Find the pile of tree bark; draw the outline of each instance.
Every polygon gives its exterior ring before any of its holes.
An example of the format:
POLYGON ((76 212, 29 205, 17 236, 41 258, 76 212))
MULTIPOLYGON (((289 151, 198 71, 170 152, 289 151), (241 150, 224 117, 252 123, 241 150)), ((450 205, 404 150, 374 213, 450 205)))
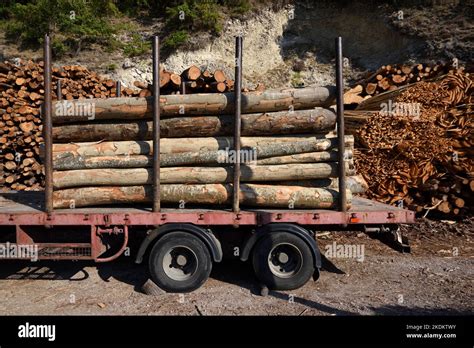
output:
MULTIPOLYGON (((242 160, 240 198, 243 206, 298 208, 335 208, 339 199, 337 176, 338 161, 337 142, 334 132, 336 117, 330 106, 334 101, 335 89, 331 87, 309 87, 311 88, 243 92, 241 154, 233 153, 234 93, 168 95, 160 97, 161 122, 160 163, 161 196, 163 204, 188 204, 225 205, 231 203, 233 174, 233 166, 237 155, 242 160)), ((87 100, 93 107, 78 100, 53 103, 53 117, 54 207, 59 208, 151 202, 152 196, 152 151, 151 98, 113 98, 87 100), (76 111, 94 109, 93 115, 76 111), (76 112, 63 113, 66 107, 76 112)), ((367 186, 362 177, 355 175, 353 157, 354 137, 346 136, 345 164, 348 177, 348 195, 363 192, 367 186)))
POLYGON ((441 217, 460 217, 473 212, 474 172, 474 154, 473 150, 474 138, 473 102, 474 82, 471 75, 462 69, 454 70, 432 82, 421 81, 406 87, 383 93, 361 102, 355 110, 345 111, 345 119, 349 133, 354 134, 358 148, 355 153, 355 161, 357 169, 367 180, 369 184, 367 196, 380 201, 407 207, 421 214, 437 215, 441 217))
MULTIPOLYGON (((8 61, 0 63, 0 187, 4 189, 23 190, 37 190, 42 188, 44 184, 44 172, 40 157, 40 145, 43 141, 42 131, 41 112, 40 107, 43 102, 44 95, 43 72, 44 62, 38 62, 17 60, 15 63, 8 61)), ((63 100, 81 100, 93 98, 98 99, 117 97, 116 81, 104 78, 82 66, 64 66, 52 68, 53 99, 58 99, 58 93, 63 100), (57 89, 59 80, 61 89, 57 89)), ((181 74, 172 73, 163 69, 160 78, 160 91, 163 95, 172 94, 205 92, 210 93, 233 90, 233 81, 227 77, 222 71, 216 70, 212 73, 207 70, 203 71, 192 65, 181 74)), ((135 82, 133 88, 122 86, 121 91, 121 97, 145 97, 151 95, 151 86, 142 82, 135 82)), ((135 131, 141 134, 144 128, 143 124, 135 123, 135 131)), ((121 131, 120 126, 109 131, 121 131)), ((103 137, 95 135, 94 140, 99 140, 103 137)), ((222 127, 229 127, 229 124, 223 124, 222 127)), ((56 134, 56 138, 65 136, 56 134)), ((72 137, 69 141, 76 141, 72 137)))

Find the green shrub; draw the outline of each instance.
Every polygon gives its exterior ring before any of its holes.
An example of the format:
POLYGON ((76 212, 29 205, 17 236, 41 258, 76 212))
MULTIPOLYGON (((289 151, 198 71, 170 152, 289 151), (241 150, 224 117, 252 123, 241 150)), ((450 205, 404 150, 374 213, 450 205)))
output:
POLYGON ((222 23, 223 19, 220 13, 221 9, 216 0, 207 0, 203 1, 195 0, 184 0, 184 2, 178 5, 167 7, 166 12, 167 16, 166 25, 170 28, 178 30, 199 31, 209 31, 213 34, 219 33, 222 29, 222 23))
MULTIPOLYGON (((106 0, 0 0, 0 28, 5 30, 8 38, 19 43, 24 46, 38 47, 42 43, 44 34, 50 33, 52 37, 52 47, 54 55, 60 55, 72 52, 76 53, 94 43, 99 44, 109 52, 121 49, 128 56, 136 56, 146 53, 150 48, 150 43, 142 40, 139 35, 133 35, 131 41, 124 44, 116 39, 116 34, 136 31, 131 20, 125 16, 141 18, 161 17, 165 24, 160 35, 164 37, 163 46, 169 49, 176 49, 187 42, 191 34, 202 32, 208 32, 215 36, 222 31, 224 19, 230 16, 241 16, 258 7, 257 0, 106 0)), ((264 3, 272 3, 268 0, 265 0, 264 3)))
POLYGON ((252 6, 249 1, 250 0, 224 0, 224 4, 229 10, 229 11, 232 16, 240 16, 247 13, 251 11, 252 7, 252 6))
POLYGON ((108 45, 113 39, 112 35, 116 32, 113 26, 106 17, 120 15, 112 0, 71 1, 67 0, 35 0, 27 3, 16 3, 9 7, 9 20, 6 26, 6 37, 19 39, 23 45, 38 46, 46 33, 57 34, 58 38, 54 44, 55 54, 63 53, 67 50, 78 50, 90 43, 94 42, 108 45))
POLYGON ((174 32, 167 37, 163 42, 163 48, 168 49, 174 49, 181 46, 186 43, 189 37, 187 32, 184 30, 180 30, 174 32))
POLYGON ((139 34, 135 33, 133 34, 132 35, 132 39, 131 41, 124 44, 123 49, 124 54, 129 57, 138 56, 142 55, 151 51, 151 43, 148 41, 143 39, 139 34))

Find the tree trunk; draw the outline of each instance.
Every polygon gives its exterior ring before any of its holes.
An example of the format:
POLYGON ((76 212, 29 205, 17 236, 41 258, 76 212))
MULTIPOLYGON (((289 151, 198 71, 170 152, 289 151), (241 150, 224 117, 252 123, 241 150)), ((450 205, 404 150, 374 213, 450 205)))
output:
MULTIPOLYGON (((281 208, 310 209, 329 209, 337 207, 339 195, 336 191, 322 188, 308 188, 247 184, 241 184, 239 199, 242 206, 281 208)), ((148 203, 152 201, 153 194, 152 186, 102 187, 88 187, 62 190, 53 192, 53 203, 55 209, 118 204, 125 204, 148 203)), ((177 204, 183 201, 187 204, 204 204, 217 205, 230 204, 232 197, 232 185, 212 184, 205 185, 161 185, 161 202, 165 204, 177 204)), ((351 192, 347 191, 348 205, 351 201, 351 192)))
MULTIPOLYGON (((286 111, 270 113, 242 114, 242 126, 241 131, 242 135, 277 135, 305 133, 318 133, 333 128, 335 124, 335 114, 331 109, 316 108, 309 110, 286 111)), ((58 142, 116 141, 131 140, 152 140, 152 121, 139 120, 137 121, 119 121, 76 124, 56 126, 53 127, 53 141, 58 142)), ((229 135, 233 134, 234 115, 222 115, 218 116, 174 117, 161 120, 160 129, 162 137, 203 137, 229 135)))
POLYGON ((186 80, 195 80, 199 78, 201 74, 201 70, 197 67, 193 65, 192 65, 181 74, 185 79, 186 80))
MULTIPOLYGON (((273 165, 280 164, 303 163, 332 162, 338 161, 338 151, 334 150, 329 151, 311 152, 303 153, 299 153, 290 155, 280 156, 265 158, 258 157, 257 162, 258 165, 273 165)), ((352 161, 353 155, 353 151, 350 149, 346 149, 345 154, 346 159, 352 161)))
MULTIPOLYGON (((152 111, 152 97, 145 98, 122 98, 70 100, 52 103, 53 121, 58 124, 62 123, 111 119, 124 120, 149 118, 152 111)), ((259 92, 248 92, 242 94, 242 113, 248 113, 267 112, 287 110, 309 109, 319 106, 328 106, 335 100, 335 87, 308 87, 299 89, 287 89, 259 92)), ((166 95, 160 97, 161 116, 188 115, 211 115, 234 114, 234 93, 166 95)))
MULTIPOLYGON (((116 185, 120 186, 152 184, 153 172, 152 168, 135 168, 131 169, 94 169, 59 171, 53 173, 54 189, 85 186, 109 186, 116 185)), ((304 180, 333 177, 337 176, 337 163, 316 163, 312 164, 296 164, 265 166, 253 166, 241 165, 241 182, 249 182, 282 181, 289 180, 304 180)), ((160 180, 162 184, 173 183, 181 183, 186 184, 197 183, 220 183, 233 182, 233 167, 169 167, 160 169, 160 180)), ((346 170, 347 175, 353 175, 355 170, 347 165, 346 170)))
MULTIPOLYGON (((339 182, 338 178, 326 178, 322 179, 310 180, 286 181, 276 182, 272 183, 274 185, 297 186, 305 187, 324 188, 338 190, 339 186, 338 187, 339 182)), ((360 194, 365 193, 368 189, 368 185, 363 176, 359 175, 354 175, 352 176, 346 176, 346 189, 350 191, 355 194, 360 194)))
MULTIPOLYGON (((60 144, 53 144, 53 156, 55 159, 64 157, 75 156, 106 156, 129 155, 145 155, 152 154, 152 141, 117 141, 115 142, 95 142, 60 144)), ((160 144, 160 149, 161 153, 171 153, 192 152, 224 150, 233 148, 233 138, 229 137, 207 137, 203 138, 169 138, 161 139, 160 144)), ((323 136, 306 136, 297 135, 286 137, 282 136, 268 137, 241 137, 241 149, 267 146, 273 144, 281 143, 281 147, 287 144, 290 148, 292 143, 308 142, 315 144, 311 152, 316 151, 325 151, 337 147, 337 138, 326 138, 323 136)), ((354 140, 353 136, 345 136, 345 147, 354 147, 354 140)))
MULTIPOLYGON (((103 168, 143 168, 152 166, 152 156, 144 155, 130 155, 85 157, 68 155, 64 155, 55 159, 53 167, 56 170, 102 169, 103 168)), ((258 147, 257 150, 249 152, 241 152, 241 163, 251 163, 261 165, 287 164, 300 163, 336 162, 338 159, 337 151, 333 150, 329 151, 325 151, 264 158, 258 154, 258 147)), ((173 154, 162 154, 160 157, 160 165, 163 167, 206 164, 211 165, 226 163, 232 164, 229 157, 233 155, 224 151, 210 151, 206 152, 189 152, 173 154)), ((346 156, 348 163, 353 165, 352 156, 352 150, 347 149, 346 156)))

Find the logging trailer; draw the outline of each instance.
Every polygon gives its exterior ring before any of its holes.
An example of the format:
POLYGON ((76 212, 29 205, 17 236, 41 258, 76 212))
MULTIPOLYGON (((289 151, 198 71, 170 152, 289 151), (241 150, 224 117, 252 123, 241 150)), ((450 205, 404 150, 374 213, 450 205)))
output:
MULTIPOLYGON (((240 173, 239 155, 234 166, 234 191, 232 208, 212 209, 173 209, 160 207, 160 139, 159 80, 159 45, 157 36, 153 38, 153 207, 148 206, 53 209, 51 82, 51 58, 49 37, 45 35, 44 50, 44 83, 45 97, 43 107, 45 190, 40 192, 13 191, 0 193, 0 246, 5 250, 12 247, 35 247, 38 260, 92 260, 96 262, 112 261, 123 255, 131 239, 142 238, 135 259, 136 263, 148 262, 151 279, 161 288, 170 292, 188 292, 199 288, 209 277, 213 262, 220 262, 227 254, 243 261, 251 260, 257 277, 264 286, 273 289, 289 290, 302 286, 312 277, 317 280, 322 258, 316 242, 316 231, 353 231, 378 232, 393 236, 395 241, 404 244, 397 225, 415 222, 414 212, 354 196, 350 210, 346 207, 345 187, 346 183, 344 166, 339 166, 338 174, 340 198, 338 210, 316 209, 243 209, 239 207, 238 192, 240 173), (115 245, 107 243, 111 239, 115 239, 115 245)), ((344 145, 342 57, 342 38, 336 38, 336 51, 337 124, 339 163, 343 163, 344 145)), ((236 39, 234 151, 240 152, 242 40, 240 36, 236 39)), ((14 256, 4 253, 0 256, 5 259, 20 259, 26 257, 18 253, 14 256)))

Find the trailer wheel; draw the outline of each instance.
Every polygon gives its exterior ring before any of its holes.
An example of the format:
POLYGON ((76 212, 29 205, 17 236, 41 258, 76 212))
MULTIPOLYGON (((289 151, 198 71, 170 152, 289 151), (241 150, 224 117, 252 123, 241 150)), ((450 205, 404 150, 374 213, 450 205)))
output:
POLYGON ((156 242, 151 251, 149 259, 149 268, 152 280, 161 288, 168 292, 190 292, 199 288, 208 278, 212 269, 212 260, 207 246, 197 237, 189 233, 183 232, 170 232, 165 235, 156 242))
POLYGON ((311 277, 315 270, 313 256, 311 250, 304 240, 293 234, 282 232, 275 232, 267 234, 260 239, 254 249, 252 262, 254 270, 260 281, 272 289, 279 290, 290 290, 298 288, 304 285, 311 277))

